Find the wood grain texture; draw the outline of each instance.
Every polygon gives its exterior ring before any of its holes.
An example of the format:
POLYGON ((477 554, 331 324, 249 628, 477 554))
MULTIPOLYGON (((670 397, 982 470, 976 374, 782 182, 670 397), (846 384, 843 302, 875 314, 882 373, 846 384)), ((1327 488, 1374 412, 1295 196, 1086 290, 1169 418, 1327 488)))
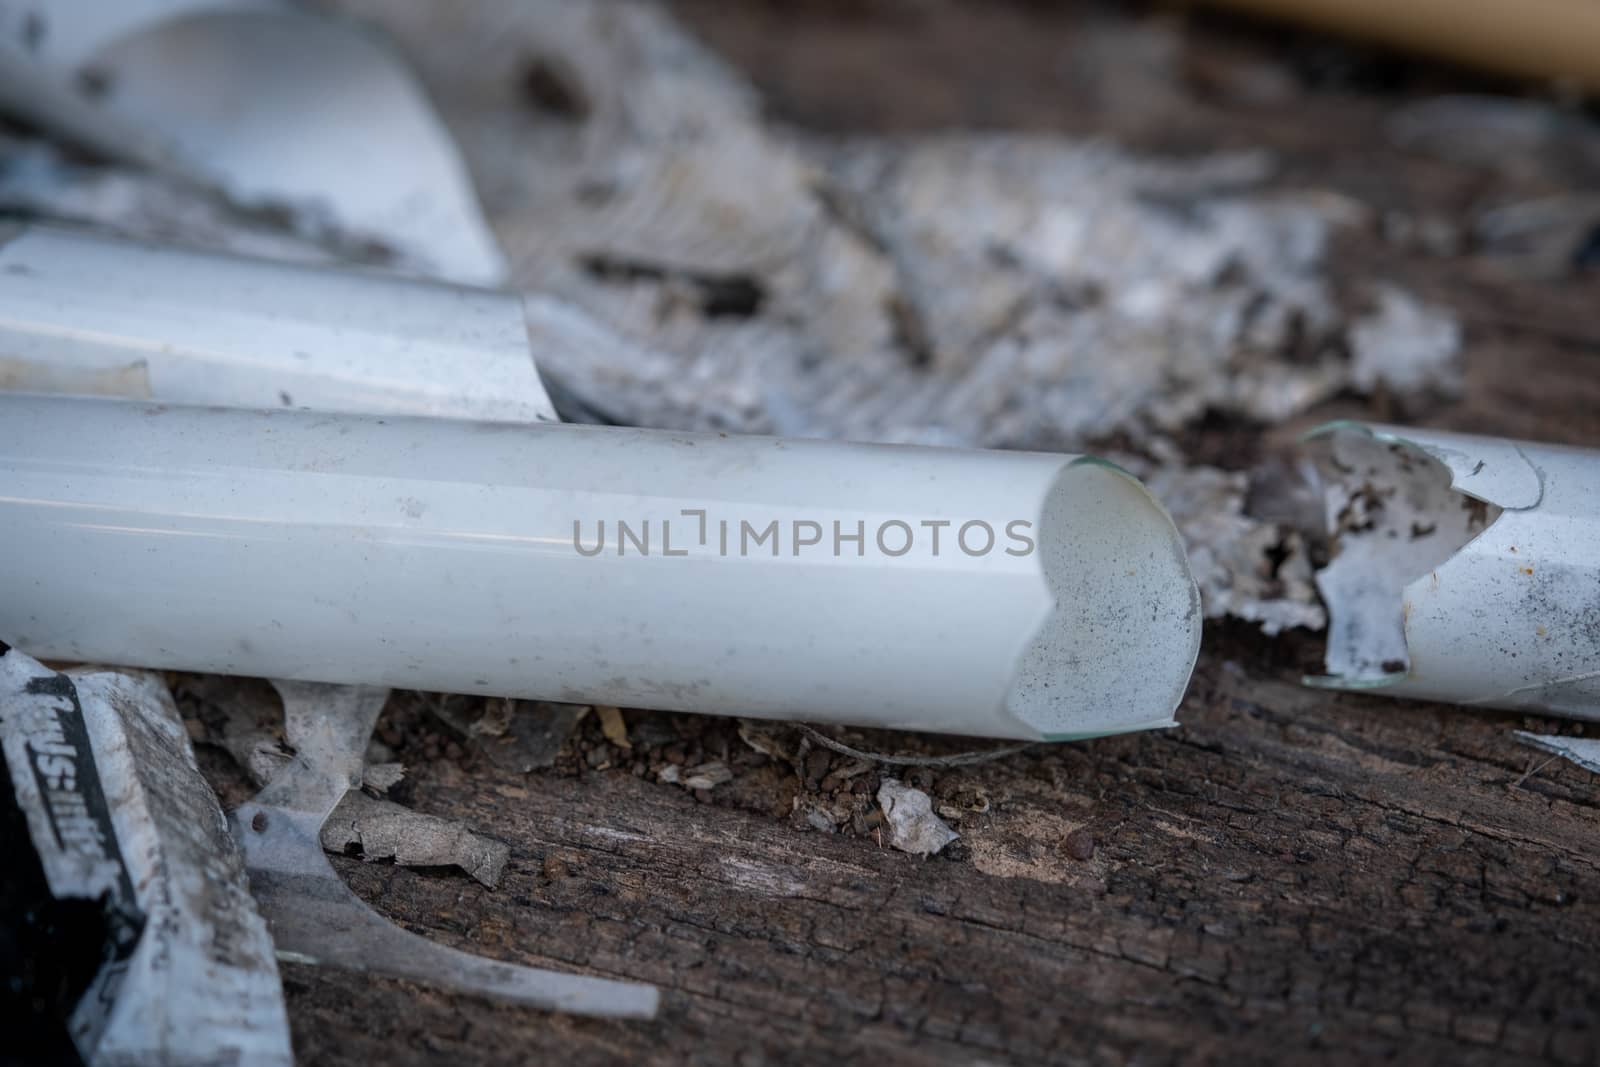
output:
POLYGON ((968 774, 993 798, 989 815, 963 822, 963 849, 924 861, 861 839, 800 831, 766 813, 710 804, 614 770, 568 779, 438 763, 418 769, 416 806, 490 828, 513 847, 503 885, 491 892, 456 875, 339 862, 354 888, 399 922, 440 941, 503 959, 655 982, 667 993, 658 1022, 616 1023, 548 1016, 386 982, 290 966, 285 977, 302 1062, 729 1062, 928 1062, 1109 1060, 1119 1062, 1428 1059, 1487 1063, 1513 1056, 1589 1063, 1598 1051, 1593 1014, 1600 992, 1590 937, 1600 916, 1599 839, 1592 776, 1514 745, 1507 730, 1525 718, 1306 691, 1262 672, 1226 639, 1211 646, 1176 730, 1034 750, 968 774), (1087 827, 1098 842, 1092 859, 1073 859, 1066 837, 1087 827))

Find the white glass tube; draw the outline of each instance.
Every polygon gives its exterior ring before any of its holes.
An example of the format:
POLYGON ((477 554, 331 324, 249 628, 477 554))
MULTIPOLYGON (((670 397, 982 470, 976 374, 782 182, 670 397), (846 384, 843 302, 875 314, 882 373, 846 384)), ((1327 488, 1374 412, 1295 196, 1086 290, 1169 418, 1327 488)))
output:
POLYGON ((373 272, 278 262, 111 239, 56 228, 28 226, 0 238, 0 390, 134 397, 182 404, 303 408, 513 421, 556 421, 530 352, 521 299, 512 293, 411 280, 373 272))
POLYGON ((1198 595, 1173 523, 1134 478, 1085 457, 880 446, 570 426, 157 406, 134 401, 0 394, 0 636, 42 658, 1013 737, 1057 739, 1169 725, 1194 665, 1201 631, 1198 595))
POLYGON ((1600 451, 1410 428, 1340 423, 1317 433, 1329 525, 1334 537, 1335 557, 1316 578, 1331 614, 1326 676, 1309 679, 1310 684, 1477 705, 1544 710, 1579 718, 1600 719, 1600 451))

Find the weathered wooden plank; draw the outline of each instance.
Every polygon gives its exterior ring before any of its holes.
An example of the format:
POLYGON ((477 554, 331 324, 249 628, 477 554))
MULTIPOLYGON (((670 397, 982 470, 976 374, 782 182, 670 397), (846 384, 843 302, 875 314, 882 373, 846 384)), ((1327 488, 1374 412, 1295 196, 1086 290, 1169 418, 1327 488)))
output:
POLYGON ((1525 752, 1506 733, 1521 717, 1307 692, 1281 681, 1256 681, 1213 646, 1176 731, 1040 749, 961 774, 990 795, 990 813, 962 821, 963 849, 925 861, 883 848, 873 840, 798 830, 768 814, 709 803, 619 771, 521 778, 474 760, 418 765, 415 804, 467 819, 513 845, 504 883, 492 892, 456 876, 344 862, 352 886, 401 923, 444 942, 506 959, 656 982, 668 992, 663 1018, 651 1025, 572 1020, 290 966, 287 977, 298 1047, 307 1062, 430 1061, 442 1053, 484 1063, 563 1055, 580 1061, 789 1060, 832 1056, 961 1062, 985 1055, 1026 1060, 1186 1061, 1225 1053, 1249 1060, 1320 1051, 1360 1060, 1393 1055, 1485 1062, 1514 1053, 1587 1060, 1597 1051, 1592 1011, 1600 985, 1588 938, 1600 913, 1595 865, 1600 833, 1589 774, 1525 752), (1065 837, 1086 826, 1099 842, 1092 859, 1073 859, 1065 837))

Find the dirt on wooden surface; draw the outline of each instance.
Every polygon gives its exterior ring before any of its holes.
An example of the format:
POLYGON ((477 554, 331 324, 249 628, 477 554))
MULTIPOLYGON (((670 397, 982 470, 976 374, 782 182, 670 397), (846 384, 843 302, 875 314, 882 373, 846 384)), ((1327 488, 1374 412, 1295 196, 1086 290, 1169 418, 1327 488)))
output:
MULTIPOLYGON (((627 711, 625 748, 589 715, 551 768, 522 774, 456 738, 414 697, 392 700, 379 735, 408 770, 402 799, 422 811, 456 818, 512 846, 503 881, 492 891, 458 873, 335 860, 356 891, 405 927, 490 957, 659 984, 664 1008, 655 1022, 606 1022, 521 1010, 396 982, 284 965, 295 1048, 302 1063, 1276 1062, 1594 1062, 1600 1055, 1600 824, 1594 775, 1515 744, 1512 728, 1581 734, 1575 723, 1307 690, 1297 680, 1319 655, 1306 634, 1270 639, 1231 623, 1211 628, 1176 730, 1032 749, 989 765, 911 772, 962 837, 927 860, 888 849, 873 800, 881 774, 775 727, 766 753, 731 721, 627 711), (694 790, 661 770, 722 764, 732 780, 694 790)), ((1593 161, 1560 142, 1466 146, 1454 154, 1397 145, 1385 130, 1397 107, 1433 94, 1508 90, 1506 86, 1315 37, 1176 10, 1035 3, 680 1, 679 14, 761 88, 773 116, 827 129, 1019 128, 1102 135, 1151 153, 1263 146, 1276 153, 1280 184, 1344 196, 1365 222, 1341 229, 1331 262, 1337 279, 1392 279, 1453 310, 1464 323, 1465 395, 1421 410, 1396 410, 1383 399, 1340 398, 1283 427, 1207 419, 1184 443, 1192 459, 1241 470, 1331 416, 1397 417, 1432 426, 1600 446, 1600 280, 1581 241, 1567 270, 1534 276, 1474 249, 1470 217, 1485 204, 1594 188, 1593 161)), ((878 734, 872 747, 948 749, 945 742, 878 734)))

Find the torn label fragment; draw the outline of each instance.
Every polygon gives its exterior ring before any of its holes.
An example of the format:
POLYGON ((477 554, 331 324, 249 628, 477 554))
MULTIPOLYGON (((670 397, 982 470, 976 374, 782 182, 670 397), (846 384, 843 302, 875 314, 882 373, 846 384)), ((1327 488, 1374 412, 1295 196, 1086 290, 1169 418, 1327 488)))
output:
POLYGON ((437 416, 499 421, 555 421, 556 416, 532 359, 520 298, 510 293, 430 283, 360 271, 268 261, 104 238, 51 227, 29 225, 0 243, 0 390, 114 396, 173 403, 437 416))
POLYGON ((965 451, 545 424, 519 425, 310 413, 162 407, 123 401, 0 394, 0 589, 0 624, 34 654, 236 674, 1020 738, 1061 739, 1170 725, 1197 656, 1201 622, 1197 591, 1175 526, 1136 479, 1102 462, 1072 455, 965 451))
POLYGON ((1495 707, 1537 709, 1578 718, 1600 719, 1600 451, 1430 431, 1341 423, 1317 430, 1310 439, 1324 484, 1331 562, 1315 576, 1330 616, 1325 676, 1306 679, 1309 684, 1334 688, 1369 688, 1396 695, 1495 707))
POLYGON ((250 896, 242 860, 215 795, 200 775, 184 725, 163 684, 150 675, 92 671, 62 675, 0 643, 0 740, 13 789, 27 817, 30 835, 54 897, 105 901, 109 931, 106 960, 70 1017, 69 1031, 80 1056, 92 1064, 286 1065, 292 1062, 287 1021, 271 940, 250 896))

